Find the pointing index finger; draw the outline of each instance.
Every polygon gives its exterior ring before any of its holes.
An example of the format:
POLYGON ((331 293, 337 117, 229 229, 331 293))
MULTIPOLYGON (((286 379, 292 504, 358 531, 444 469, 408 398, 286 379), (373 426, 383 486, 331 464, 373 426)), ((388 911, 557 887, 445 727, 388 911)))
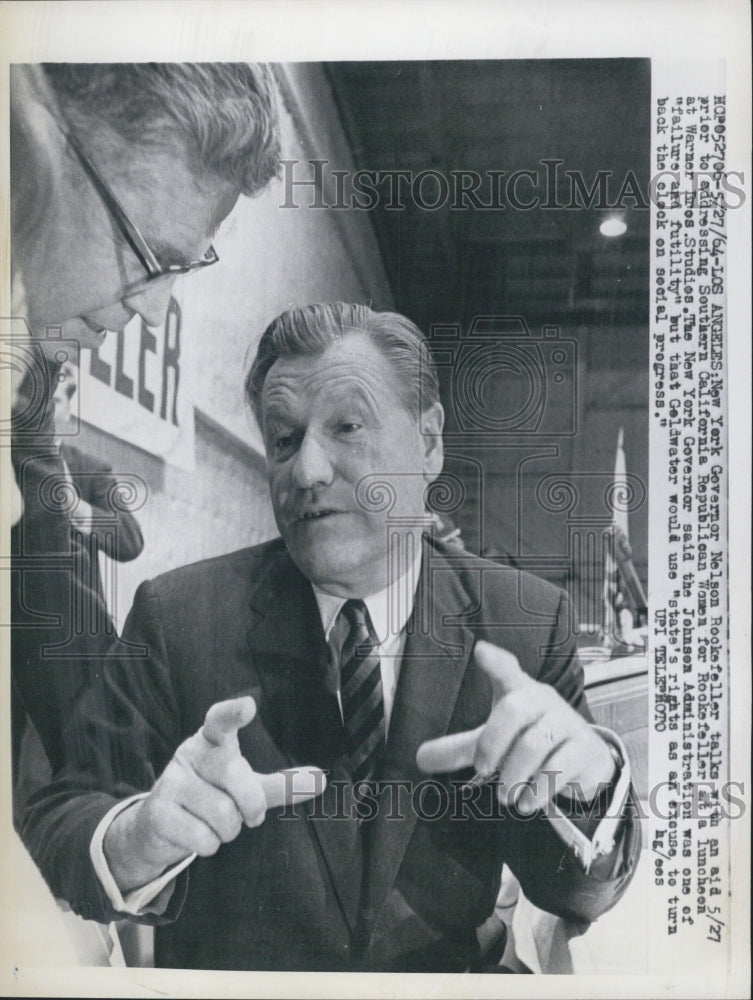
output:
POLYGON ((419 769, 425 773, 436 773, 453 772, 472 765, 474 761, 475 751, 478 738, 485 727, 481 726, 474 730, 455 733, 424 742, 419 746, 416 756, 416 762, 419 769))
POLYGON ((314 766, 293 768, 267 774, 255 772, 255 776, 262 788, 266 801, 267 809, 271 809, 281 806, 298 804, 320 795, 326 787, 326 777, 324 771, 314 766))

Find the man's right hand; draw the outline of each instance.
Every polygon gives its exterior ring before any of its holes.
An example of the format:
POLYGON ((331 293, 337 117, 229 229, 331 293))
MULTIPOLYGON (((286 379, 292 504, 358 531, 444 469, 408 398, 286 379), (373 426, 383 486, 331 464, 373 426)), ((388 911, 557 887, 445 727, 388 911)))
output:
POLYGON ((256 712, 254 698, 245 696, 214 704, 208 711, 201 729, 181 745, 148 796, 125 809, 115 817, 104 837, 103 847, 108 866, 121 892, 127 893, 152 881, 166 869, 194 853, 207 857, 238 836, 243 824, 255 828, 264 821, 267 809, 303 802, 321 793, 327 784, 324 773, 317 767, 300 768, 269 774, 256 773, 241 754, 237 734, 239 729, 251 722, 256 712))

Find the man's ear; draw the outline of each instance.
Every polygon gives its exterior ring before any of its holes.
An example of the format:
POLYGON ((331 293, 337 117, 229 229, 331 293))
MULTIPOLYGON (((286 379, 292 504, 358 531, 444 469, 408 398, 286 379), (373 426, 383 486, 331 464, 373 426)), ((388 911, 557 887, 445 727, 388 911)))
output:
POLYGON ((420 424, 424 454, 423 468, 424 476, 427 482, 433 482, 442 471, 444 458, 442 431, 444 423, 444 411, 442 405, 438 401, 422 412, 420 424))

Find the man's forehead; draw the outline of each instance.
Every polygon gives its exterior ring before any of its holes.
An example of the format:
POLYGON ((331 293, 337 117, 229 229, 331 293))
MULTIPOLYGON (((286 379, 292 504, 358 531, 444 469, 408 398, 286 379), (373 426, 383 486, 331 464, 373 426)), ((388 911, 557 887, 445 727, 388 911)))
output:
POLYGON ((262 394, 262 404, 286 398, 294 398, 324 391, 328 394, 346 393, 350 392, 370 396, 377 392, 381 393, 390 388, 394 380, 394 374, 388 362, 366 335, 355 333, 346 335, 319 354, 309 355, 283 356, 277 359, 270 369, 265 379, 262 394))

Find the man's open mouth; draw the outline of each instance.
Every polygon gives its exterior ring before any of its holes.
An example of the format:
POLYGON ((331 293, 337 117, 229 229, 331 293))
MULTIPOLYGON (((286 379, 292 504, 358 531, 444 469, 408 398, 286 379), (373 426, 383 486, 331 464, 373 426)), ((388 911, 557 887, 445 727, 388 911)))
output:
POLYGON ((330 509, 324 509, 320 510, 303 512, 297 519, 299 521, 307 521, 316 520, 336 514, 337 511, 330 509))

